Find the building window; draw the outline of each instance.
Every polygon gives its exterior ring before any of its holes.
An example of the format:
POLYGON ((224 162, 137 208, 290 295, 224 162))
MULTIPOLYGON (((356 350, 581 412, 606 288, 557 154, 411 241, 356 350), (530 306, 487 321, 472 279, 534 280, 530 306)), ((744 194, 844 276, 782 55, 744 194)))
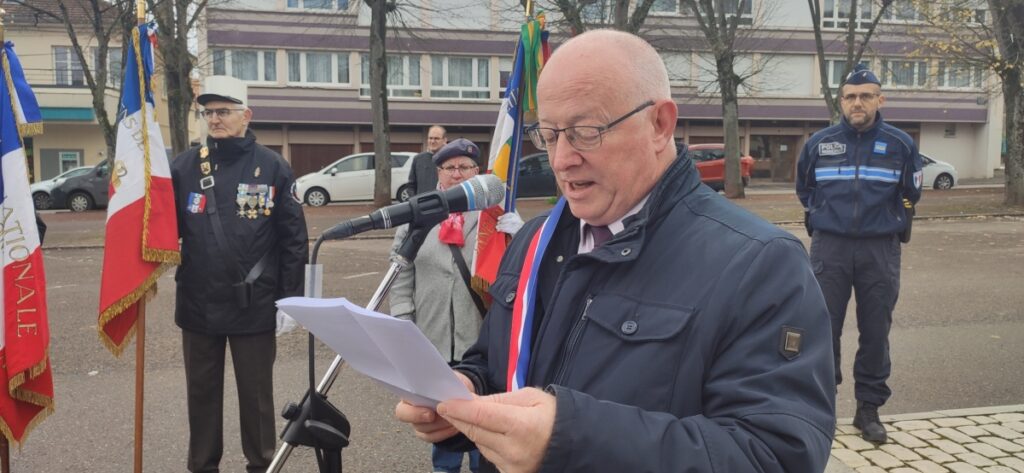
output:
POLYGON ((85 86, 85 81, 83 69, 78 56, 71 47, 61 46, 53 46, 55 81, 56 85, 71 86, 85 86))
POLYGON ((911 0, 895 0, 884 13, 883 17, 886 21, 897 22, 917 22, 923 19, 921 14, 915 8, 911 0))
MULTIPOLYGON (((821 20, 823 28, 847 28, 851 4, 851 0, 824 0, 821 20)), ((856 28, 863 28, 873 20, 873 2, 870 0, 861 0, 858 6, 858 13, 859 19, 856 28)))
POLYGON ((81 157, 81 152, 77 151, 60 151, 58 154, 59 174, 61 174, 72 169, 82 166, 81 157))
MULTIPOLYGON (((107 48, 107 86, 114 88, 119 88, 122 80, 122 49, 118 46, 113 46, 107 48)), ((99 58, 99 48, 92 48, 92 63, 95 70, 100 63, 99 58)))
POLYGON ((882 60, 882 67, 883 76, 881 80, 884 86, 908 88, 924 87, 927 81, 928 67, 926 61, 914 61, 882 60))
POLYGON ((660 54, 666 67, 671 85, 687 85, 690 80, 692 62, 690 53, 670 52, 661 52, 660 54))
MULTIPOLYGON (((846 65, 846 59, 834 59, 832 60, 827 60, 828 83, 831 88, 836 88, 840 87, 845 79, 846 65)), ((861 59, 860 64, 870 68, 870 61, 861 59)))
POLYGON ((681 12, 680 0, 654 0, 650 8, 649 13, 654 14, 680 14, 681 12))
MULTIPOLYGON (((719 5, 726 18, 731 18, 739 14, 738 25, 752 25, 753 22, 752 7, 753 0, 723 0, 720 4, 715 2, 716 9, 719 5)), ((701 15, 706 15, 701 3, 697 2, 701 15)))
POLYGON ((350 83, 348 60, 349 62, 349 53, 288 51, 288 66, 289 74, 288 81, 292 83, 331 84, 345 85, 350 83))
POLYGON ((348 10, 350 5, 349 0, 287 0, 287 8, 306 9, 317 9, 328 10, 332 9, 337 10, 348 10))
POLYGON ((938 65, 937 78, 937 86, 941 88, 970 89, 982 89, 984 78, 984 68, 979 65, 973 65, 962 63, 940 61, 938 65))
POLYGON ((239 49, 233 50, 213 49, 213 75, 229 75, 244 81, 267 82, 276 82, 276 52, 267 50, 249 50, 239 49))
POLYGON ((987 14, 987 3, 983 0, 959 0, 950 5, 944 5, 940 10, 942 19, 953 24, 974 24, 981 25, 986 24, 987 14))
MULTIPOLYGON (((389 97, 422 97, 422 89, 420 79, 420 55, 388 55, 387 60, 387 93, 389 97)), ((362 87, 360 89, 360 95, 367 98, 370 94, 369 77, 369 63, 368 54, 360 54, 362 87)))
POLYGON ((486 99, 490 98, 489 75, 489 58, 432 56, 432 61, 431 98, 478 99, 486 99))

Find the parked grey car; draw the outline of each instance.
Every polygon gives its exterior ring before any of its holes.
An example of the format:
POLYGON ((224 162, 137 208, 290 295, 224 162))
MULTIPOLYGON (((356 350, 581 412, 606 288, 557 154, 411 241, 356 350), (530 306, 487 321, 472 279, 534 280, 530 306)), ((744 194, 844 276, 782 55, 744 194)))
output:
POLYGON ((51 191, 52 208, 66 208, 76 212, 106 207, 109 199, 110 169, 109 162, 105 160, 95 166, 91 172, 68 179, 51 191))

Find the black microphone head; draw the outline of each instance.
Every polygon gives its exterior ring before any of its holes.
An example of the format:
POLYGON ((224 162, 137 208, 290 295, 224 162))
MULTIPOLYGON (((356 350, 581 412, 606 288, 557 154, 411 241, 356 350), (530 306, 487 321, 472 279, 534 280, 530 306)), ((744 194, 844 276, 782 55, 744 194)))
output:
POLYGON ((478 175, 459 184, 461 185, 468 198, 468 208, 465 210, 482 210, 501 203, 504 199, 505 195, 505 186, 501 179, 492 174, 478 175))

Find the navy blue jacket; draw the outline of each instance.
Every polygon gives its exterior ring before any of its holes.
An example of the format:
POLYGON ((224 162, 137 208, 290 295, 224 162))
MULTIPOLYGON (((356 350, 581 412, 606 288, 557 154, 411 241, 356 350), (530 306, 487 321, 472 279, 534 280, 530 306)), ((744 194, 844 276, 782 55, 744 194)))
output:
POLYGON ((855 238, 891 235, 904 231, 907 220, 906 209, 902 202, 905 198, 916 204, 921 194, 923 164, 916 146, 908 134, 882 121, 881 115, 877 113, 874 125, 862 133, 851 126, 844 117, 840 123, 817 132, 810 138, 802 149, 798 164, 796 192, 808 215, 811 229, 855 238))
MULTIPOLYGON (((802 245, 794 236, 737 207, 703 185, 690 158, 683 153, 660 179, 642 210, 624 221, 626 228, 603 246, 578 256, 579 221, 566 209, 540 266, 532 354, 526 385, 546 388, 557 397, 557 411, 552 435, 540 472, 822 472, 828 459, 834 427, 834 380, 829 316, 802 245), (787 333, 800 339, 799 354, 782 350, 787 333)), ((528 221, 510 244, 491 290, 494 300, 478 340, 457 368, 472 379, 479 394, 504 392, 512 308, 526 247, 544 218, 528 221)))

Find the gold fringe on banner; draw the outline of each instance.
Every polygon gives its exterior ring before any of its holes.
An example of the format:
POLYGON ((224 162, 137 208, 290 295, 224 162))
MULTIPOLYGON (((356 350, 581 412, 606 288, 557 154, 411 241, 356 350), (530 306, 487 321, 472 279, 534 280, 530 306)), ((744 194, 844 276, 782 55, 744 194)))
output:
POLYGON ((127 308, 136 303, 151 289, 155 290, 155 284, 157 280, 172 264, 161 264, 158 268, 153 271, 142 284, 130 293, 104 310, 99 316, 98 331, 101 342, 117 357, 121 355, 125 348, 134 336, 136 332, 136 328, 134 325, 126 334, 120 346, 107 336, 102 327, 119 315, 124 312, 127 308))
POLYGON ((36 123, 22 123, 18 125, 20 135, 23 137, 35 136, 43 134, 44 127, 42 122, 38 122, 36 123))

